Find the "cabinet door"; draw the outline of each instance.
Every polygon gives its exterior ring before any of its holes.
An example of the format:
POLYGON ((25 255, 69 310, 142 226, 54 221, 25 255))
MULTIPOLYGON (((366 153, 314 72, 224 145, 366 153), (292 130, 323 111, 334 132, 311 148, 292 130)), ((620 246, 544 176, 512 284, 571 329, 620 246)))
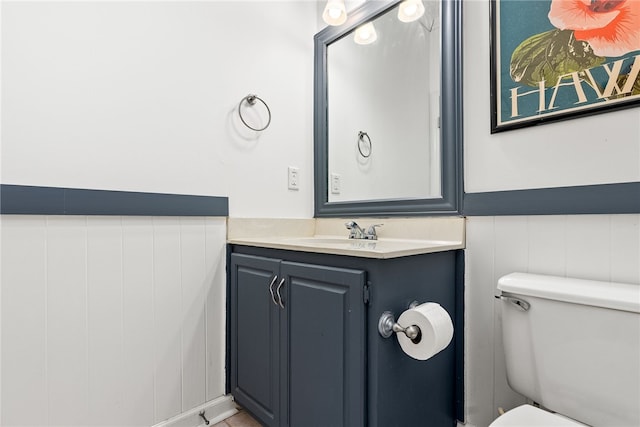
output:
POLYGON ((282 426, 353 427, 364 426, 365 376, 365 308, 363 294, 366 276, 364 271, 286 262, 282 262, 281 275, 286 278, 283 295, 284 308, 282 315, 285 321, 281 322, 281 365, 283 392, 282 412, 282 426))
POLYGON ((279 349, 279 325, 280 307, 274 304, 270 291, 270 284, 273 291, 281 280, 278 275, 280 260, 240 254, 231 254, 230 317, 230 336, 231 392, 238 403, 250 411, 266 426, 280 426, 279 349))

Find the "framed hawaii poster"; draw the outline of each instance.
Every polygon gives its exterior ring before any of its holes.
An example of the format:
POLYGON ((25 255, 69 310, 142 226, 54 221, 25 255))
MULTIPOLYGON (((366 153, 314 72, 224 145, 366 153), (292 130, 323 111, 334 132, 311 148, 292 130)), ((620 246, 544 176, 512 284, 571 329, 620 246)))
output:
POLYGON ((640 105, 640 0, 491 0, 491 103, 492 110, 491 133, 632 107, 640 105))

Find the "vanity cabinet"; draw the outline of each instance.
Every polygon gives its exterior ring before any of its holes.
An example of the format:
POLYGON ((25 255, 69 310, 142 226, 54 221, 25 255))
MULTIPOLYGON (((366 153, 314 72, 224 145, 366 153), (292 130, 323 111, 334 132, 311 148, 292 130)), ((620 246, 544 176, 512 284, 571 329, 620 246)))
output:
POLYGON ((231 389, 236 401, 247 409, 268 426, 362 426, 364 417, 364 294, 366 273, 360 270, 292 262, 276 258, 233 253, 230 261, 231 345, 231 389))
POLYGON ((461 304, 461 262, 462 252, 457 250, 387 259, 378 259, 313 253, 230 244, 229 249, 229 388, 236 401, 267 426, 314 427, 405 426, 453 427, 456 423, 456 396, 462 397, 461 326, 456 323, 456 301, 461 304), (397 318, 414 300, 420 302, 437 302, 449 313, 454 322, 454 340, 446 349, 425 362, 412 359, 402 351, 395 337, 384 339, 377 331, 378 318, 385 311, 392 311, 397 318))

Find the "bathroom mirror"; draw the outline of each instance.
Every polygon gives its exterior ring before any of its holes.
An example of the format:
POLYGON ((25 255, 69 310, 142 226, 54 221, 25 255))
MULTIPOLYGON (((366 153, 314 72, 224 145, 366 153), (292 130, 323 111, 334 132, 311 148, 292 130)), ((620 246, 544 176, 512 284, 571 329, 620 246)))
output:
POLYGON ((461 190, 460 167, 461 103, 460 77, 460 2, 456 0, 438 1, 422 0, 426 12, 417 20, 409 22, 399 19, 398 11, 401 1, 368 1, 350 13, 347 22, 339 27, 327 27, 315 36, 315 108, 314 112, 315 180, 315 216, 459 214, 461 190), (364 41, 360 33, 364 27, 369 32, 364 41))

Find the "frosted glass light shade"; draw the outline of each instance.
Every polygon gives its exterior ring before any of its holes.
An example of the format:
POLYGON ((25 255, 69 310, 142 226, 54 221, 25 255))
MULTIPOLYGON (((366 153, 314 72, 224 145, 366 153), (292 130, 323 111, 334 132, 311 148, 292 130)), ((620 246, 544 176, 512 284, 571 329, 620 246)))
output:
POLYGON ((359 44, 364 45, 372 43, 377 40, 377 33, 374 26, 372 22, 369 22, 357 28, 354 35, 354 39, 355 43, 359 44))
POLYGON ((398 19, 403 22, 411 22, 416 20, 420 18, 424 14, 425 10, 422 0, 406 0, 399 4, 398 15, 398 19))
POLYGON ((346 9, 345 5, 344 0, 328 0, 322 15, 322 17, 325 23, 332 26, 337 26, 342 24, 346 21, 347 17, 346 9))

